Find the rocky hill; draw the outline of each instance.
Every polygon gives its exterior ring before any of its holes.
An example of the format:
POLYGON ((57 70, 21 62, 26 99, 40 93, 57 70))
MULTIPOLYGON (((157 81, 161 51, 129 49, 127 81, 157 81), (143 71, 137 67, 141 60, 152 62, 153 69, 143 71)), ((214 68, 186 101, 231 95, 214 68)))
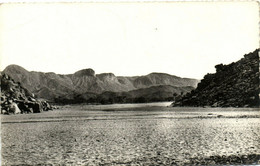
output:
POLYGON ((23 88, 19 82, 15 82, 11 77, 5 74, 1 74, 0 76, 1 84, 0 82, 1 88, 1 114, 9 114, 30 113, 39 113, 43 111, 47 111, 52 109, 51 105, 45 101, 36 99, 34 95, 27 90, 27 89, 23 88))
POLYGON ((126 92, 136 90, 142 88, 147 88, 155 86, 167 85, 171 86, 180 87, 184 87, 189 86, 196 87, 198 80, 194 79, 184 78, 162 73, 152 73, 145 76, 128 77, 116 76, 112 73, 95 74, 95 71, 92 69, 85 69, 78 71, 73 74, 61 75, 62 74, 48 73, 38 72, 32 71, 28 71, 21 67, 16 65, 9 65, 3 72, 3 74, 6 74, 12 77, 15 81, 20 82, 22 86, 29 90, 30 92, 35 94, 37 97, 46 99, 50 101, 55 101, 63 99, 73 100, 79 96, 91 96, 104 93, 108 91, 113 92, 126 92))
POLYGON ((201 106, 224 107, 259 107, 259 52, 259 48, 253 52, 245 55, 244 54, 244 58, 234 63, 227 65, 220 64, 215 66, 217 73, 205 75, 203 80, 198 84, 197 88, 186 95, 172 104, 175 106, 201 106))

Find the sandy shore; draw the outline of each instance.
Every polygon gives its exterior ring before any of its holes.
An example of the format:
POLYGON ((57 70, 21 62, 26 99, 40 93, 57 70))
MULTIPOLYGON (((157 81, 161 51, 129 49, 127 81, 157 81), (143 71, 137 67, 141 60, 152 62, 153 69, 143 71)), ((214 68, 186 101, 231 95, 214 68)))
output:
POLYGON ((114 108, 108 107, 99 108, 98 106, 76 105, 78 106, 65 106, 58 110, 36 114, 1 116, 2 158, 2 165, 34 165, 38 164, 61 165, 188 165, 201 165, 246 164, 260 164, 260 114, 257 109, 243 108, 228 108, 224 109, 220 108, 176 108, 151 106, 139 107, 118 107, 114 108))

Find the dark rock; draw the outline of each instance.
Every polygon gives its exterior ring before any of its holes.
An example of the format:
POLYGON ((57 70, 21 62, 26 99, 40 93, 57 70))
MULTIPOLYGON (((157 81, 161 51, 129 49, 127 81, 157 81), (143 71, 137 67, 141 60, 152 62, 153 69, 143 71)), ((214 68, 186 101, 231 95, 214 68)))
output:
POLYGON ((32 102, 31 108, 33 109, 33 113, 41 113, 43 111, 42 106, 40 102, 34 102, 33 104, 32 102))
POLYGON ((1 75, 0 74, 1 84, 1 114, 6 114, 35 113, 39 113, 43 111, 44 110, 46 111, 52 109, 51 105, 45 101, 40 101, 37 99, 35 97, 32 93, 28 92, 28 90, 22 87, 20 83, 15 82, 11 77, 5 74, 1 75))
POLYGON ((32 113, 28 106, 28 104, 27 106, 24 102, 20 101, 19 103, 18 101, 18 106, 21 111, 22 109, 22 113, 32 113))
POLYGON ((253 52, 246 55, 240 60, 234 63, 227 65, 220 64, 215 66, 217 72, 213 74, 206 74, 198 85, 196 89, 181 98, 173 103, 173 106, 196 106, 227 107, 259 107, 260 102, 259 97, 259 48, 253 52))

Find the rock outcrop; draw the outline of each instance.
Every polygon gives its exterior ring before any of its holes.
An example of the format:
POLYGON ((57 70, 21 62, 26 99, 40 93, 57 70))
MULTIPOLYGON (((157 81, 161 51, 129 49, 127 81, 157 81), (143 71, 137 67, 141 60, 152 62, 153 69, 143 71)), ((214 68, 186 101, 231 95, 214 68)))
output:
POLYGON ((74 76, 80 77, 85 76, 93 76, 94 78, 95 74, 95 71, 92 69, 84 69, 79 71, 78 71, 74 73, 74 76))
POLYGON ((34 95, 35 94, 30 93, 27 89, 23 88, 19 82, 15 82, 11 77, 5 74, 1 75, 0 74, 1 84, 1 114, 13 114, 34 113, 39 113, 43 111, 46 111, 54 109, 53 108, 50 104, 45 101, 36 99, 34 95))
POLYGON ((167 85, 177 87, 184 87, 189 86, 196 87, 198 80, 195 79, 183 78, 163 73, 152 73, 144 76, 126 77, 120 76, 116 76, 112 73, 107 73, 95 74, 95 71, 91 69, 85 69, 78 71, 73 74, 64 75, 52 73, 47 73, 31 71, 31 72, 19 66, 15 65, 10 65, 1 73, 11 76, 16 82, 20 82, 22 86, 29 90, 29 92, 34 93, 37 97, 45 99, 49 101, 55 101, 64 98, 67 100, 74 100, 76 96, 83 94, 101 94, 107 91, 114 92, 125 92, 135 90, 142 88, 150 88, 148 87, 167 85))
POLYGON ((217 73, 205 75, 203 80, 199 83, 196 89, 185 95, 185 96, 173 103, 173 106, 195 106, 228 107, 259 107, 259 48, 253 52, 243 56, 245 57, 234 63, 227 65, 220 64, 215 66, 217 73))

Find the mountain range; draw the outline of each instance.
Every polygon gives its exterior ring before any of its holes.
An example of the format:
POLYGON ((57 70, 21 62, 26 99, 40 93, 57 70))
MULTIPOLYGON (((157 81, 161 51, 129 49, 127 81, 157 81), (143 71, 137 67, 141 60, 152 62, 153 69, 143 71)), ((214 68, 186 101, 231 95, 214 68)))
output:
POLYGON ((149 101, 157 98, 162 100, 173 96, 173 93, 180 94, 184 94, 196 88, 199 80, 187 78, 183 78, 163 73, 151 73, 147 75, 141 76, 126 77, 122 76, 116 76, 112 73, 107 73, 95 74, 94 69, 86 69, 80 70, 72 74, 57 74, 52 72, 44 73, 45 72, 28 71, 22 67, 17 65, 9 65, 4 69, 2 73, 8 75, 15 81, 20 83, 25 88, 36 95, 38 98, 42 98, 52 102, 58 102, 67 101, 74 102, 79 101, 84 102, 94 100, 94 102, 101 98, 107 98, 108 94, 112 95, 113 101, 117 98, 131 99, 130 102, 137 98, 143 97, 149 101))

